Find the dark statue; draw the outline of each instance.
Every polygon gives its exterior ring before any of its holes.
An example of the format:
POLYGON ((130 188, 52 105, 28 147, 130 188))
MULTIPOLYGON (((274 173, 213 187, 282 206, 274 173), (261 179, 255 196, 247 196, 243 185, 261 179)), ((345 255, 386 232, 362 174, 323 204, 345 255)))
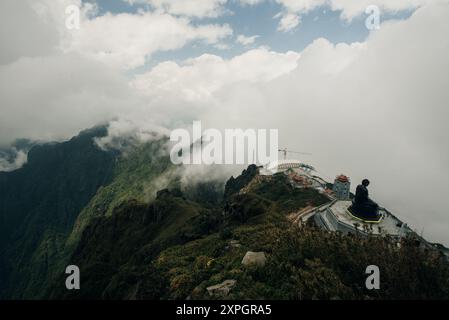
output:
POLYGON ((353 201, 353 204, 350 209, 351 213, 360 218, 367 220, 379 220, 379 205, 369 198, 369 194, 367 188, 370 183, 369 179, 364 179, 361 185, 357 186, 356 193, 355 197, 353 201))

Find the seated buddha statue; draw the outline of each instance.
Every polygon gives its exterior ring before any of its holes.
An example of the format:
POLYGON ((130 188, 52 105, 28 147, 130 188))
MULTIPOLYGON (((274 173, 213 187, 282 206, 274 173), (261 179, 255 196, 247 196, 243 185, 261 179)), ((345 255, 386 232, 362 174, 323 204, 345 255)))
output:
POLYGON ((371 182, 367 179, 364 179, 361 184, 357 187, 356 192, 355 199, 353 200, 353 204, 350 208, 350 212, 357 217, 366 220, 378 220, 379 216, 379 205, 369 198, 369 193, 367 188, 371 182))

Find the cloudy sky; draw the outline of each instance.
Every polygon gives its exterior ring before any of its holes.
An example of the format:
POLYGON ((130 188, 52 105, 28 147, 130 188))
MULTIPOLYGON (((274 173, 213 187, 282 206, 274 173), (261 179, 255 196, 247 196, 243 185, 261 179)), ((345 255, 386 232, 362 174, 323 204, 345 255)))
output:
MULTIPOLYGON (((144 133, 156 127, 173 128, 201 119, 205 127, 279 128, 280 146, 312 153, 304 160, 317 167, 320 174, 331 180, 339 173, 350 174, 354 186, 367 176, 372 182, 371 195, 432 240, 449 244, 449 213, 445 199, 449 177, 448 127, 449 71, 449 4, 446 0, 100 0, 1 0, 0 5, 0 146, 4 148, 20 137, 46 141, 66 139, 81 130, 114 119, 111 134, 144 133), (367 30, 365 8, 377 4, 381 13, 381 24, 378 30, 367 30), (67 11, 73 4, 80 9, 80 29, 67 28, 67 11)), ((0 166, 7 168, 24 161, 21 153, 14 163, 0 162, 0 166)))

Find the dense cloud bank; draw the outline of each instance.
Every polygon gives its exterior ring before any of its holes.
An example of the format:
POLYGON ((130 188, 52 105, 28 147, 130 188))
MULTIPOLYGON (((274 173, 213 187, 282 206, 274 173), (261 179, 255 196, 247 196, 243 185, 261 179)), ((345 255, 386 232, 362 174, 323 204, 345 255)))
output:
POLYGON ((388 207, 431 239, 449 244, 447 232, 449 222, 445 200, 445 186, 449 178, 447 141, 449 137, 446 121, 448 117, 449 57, 449 6, 437 3, 418 9, 406 20, 385 23, 363 43, 333 44, 325 39, 317 39, 303 51, 279 53, 263 47, 251 50, 230 59, 208 54, 179 63, 171 61, 164 62, 137 76, 123 71, 142 64, 153 52, 183 47, 186 39, 178 37, 178 33, 189 32, 188 41, 198 40, 214 43, 231 34, 228 26, 208 25, 194 26, 187 17, 170 16, 167 12, 158 13, 157 20, 153 14, 145 14, 89 18, 88 12, 95 8, 85 8, 86 29, 75 35, 61 28, 61 19, 42 19, 42 14, 59 17, 55 6, 50 13, 25 1, 1 1, 9 4, 8 10, 0 10, 2 22, 15 26, 6 17, 26 14, 28 23, 16 26, 17 39, 10 33, 1 32, 2 43, 8 48, 0 53, 0 145, 7 145, 16 139, 25 137, 40 140, 65 139, 88 127, 114 119, 110 132, 111 136, 102 142, 106 144, 114 142, 113 136, 123 133, 146 140, 152 128, 167 133, 168 129, 191 124, 191 120, 202 120, 204 127, 225 128, 279 128, 281 146, 314 154, 303 160, 316 166, 322 175, 329 179, 340 173, 351 175, 353 186, 366 176, 372 181, 371 192, 378 202, 388 207), (126 42, 129 37, 143 37, 142 32, 132 32, 141 25, 150 25, 156 21, 163 31, 165 22, 170 25, 169 45, 160 39, 135 47, 126 42), (112 33, 106 36, 100 31, 109 25, 128 32, 116 36, 112 33), (37 45, 32 45, 18 36, 32 33, 37 45), (113 53, 105 59, 100 58, 108 49, 113 53), (122 48, 132 48, 122 52, 122 48))

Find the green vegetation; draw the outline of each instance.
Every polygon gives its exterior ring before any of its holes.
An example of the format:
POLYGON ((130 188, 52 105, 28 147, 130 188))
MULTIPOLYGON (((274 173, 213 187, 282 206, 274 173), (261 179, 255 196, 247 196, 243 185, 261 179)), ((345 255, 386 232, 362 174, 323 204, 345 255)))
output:
POLYGON ((34 146, 29 153, 28 162, 24 167, 16 171, 0 174, 0 298, 21 298, 32 299, 42 297, 48 285, 57 279, 76 247, 84 229, 94 218, 111 215, 113 209, 129 199, 148 201, 155 198, 158 189, 178 184, 173 167, 168 157, 163 152, 164 140, 159 140, 135 147, 130 147, 128 152, 121 154, 114 151, 104 151, 95 146, 93 139, 104 136, 108 131, 103 127, 84 131, 68 142, 39 145, 34 146))
POLYGON ((62 287, 63 277, 58 281, 49 297, 71 299, 236 299, 437 299, 449 297, 449 266, 437 251, 422 251, 411 238, 398 244, 391 238, 366 238, 326 232, 311 225, 300 227, 294 226, 286 219, 286 215, 307 205, 319 205, 328 200, 313 189, 293 189, 283 175, 253 183, 256 177, 249 168, 241 177, 228 181, 225 192, 226 198, 221 206, 205 206, 188 199, 177 189, 160 191, 157 199, 149 204, 134 201, 128 202, 113 211, 112 216, 100 218, 85 230, 79 247, 70 261, 80 266, 83 277, 83 289, 76 292, 69 292, 62 287), (372 264, 378 265, 382 271, 382 286, 380 291, 368 291, 365 287, 366 267, 372 264), (247 251, 264 252, 269 257, 264 267, 242 266, 242 259, 247 251), (206 288, 226 280, 236 280, 237 284, 227 296, 210 295, 206 288), (251 174, 253 179, 245 179, 244 174, 251 174))
MULTIPOLYGON (((145 268, 155 258, 162 248, 191 241, 209 233, 214 232, 219 224, 220 212, 207 209, 185 198, 179 190, 170 191, 164 190, 159 192, 156 199, 148 205, 135 200, 127 201, 115 209, 110 216, 97 217, 87 226, 70 262, 79 266, 83 275, 83 290, 74 293, 66 291, 64 286, 56 285, 49 297, 82 298, 133 298, 127 294, 136 291, 131 287, 138 284, 142 279, 139 275, 146 272, 145 268), (136 283, 128 281, 130 279, 140 279, 136 283)), ((63 284, 63 277, 56 283, 63 284)), ((145 288, 139 284, 139 288, 145 288)))
MULTIPOLYGON (((204 238, 164 250, 152 264, 152 268, 165 277, 166 284, 160 292, 160 297, 167 299, 183 299, 189 296, 194 299, 222 299, 222 296, 210 296, 206 288, 229 279, 237 280, 237 285, 225 299, 447 299, 449 295, 449 266, 438 251, 422 251, 413 239, 404 240, 399 246, 392 238, 366 238, 326 232, 309 225, 301 228, 292 226, 278 208, 279 203, 275 202, 265 213, 246 222, 228 229, 226 237, 214 234, 204 238), (379 266, 382 271, 382 286, 380 291, 368 291, 365 287, 366 267, 372 264, 379 266), (247 251, 264 251, 268 256, 267 264, 261 268, 242 266, 241 261, 247 251), (231 240, 239 242, 240 247, 233 247, 231 240)), ((304 190, 297 193, 297 197, 310 197, 311 191, 304 190)), ((315 201, 321 198, 315 193, 315 201)), ((285 205, 281 200, 280 207, 285 205)))
POLYGON ((49 276, 56 271, 52 268, 64 254, 64 242, 81 210, 95 194, 100 186, 107 184, 111 181, 114 161, 114 154, 102 151, 93 145, 92 138, 106 134, 105 128, 96 128, 84 132, 67 142, 54 144, 36 145, 29 151, 27 164, 19 170, 0 174, 0 298, 34 298, 40 296, 49 276))
POLYGON ((390 238, 366 238, 326 232, 311 226, 294 227, 287 216, 308 206, 319 206, 329 200, 314 189, 293 188, 284 174, 267 177, 260 176, 256 166, 251 166, 238 177, 229 179, 227 183, 215 181, 181 185, 178 168, 173 167, 164 149, 165 139, 129 147, 125 153, 99 150, 91 140, 107 133, 103 127, 84 132, 66 143, 36 146, 30 151, 28 164, 20 170, 0 175, 0 298, 99 299, 271 299, 449 299, 449 266, 437 250, 423 251, 412 238, 399 243, 390 238), (80 291, 66 291, 64 270, 69 263, 81 268, 82 284, 80 291), (381 290, 369 291, 365 289, 365 268, 373 263, 381 268, 381 290), (264 252, 267 258, 266 265, 259 267, 242 265, 242 259, 248 251, 264 252), (226 280, 236 280, 236 284, 226 296, 210 295, 206 288, 226 280))
POLYGON ((166 140, 159 140, 151 143, 140 145, 117 159, 114 167, 113 176, 111 183, 100 188, 95 196, 91 200, 80 214, 75 224, 74 229, 68 241, 68 247, 75 246, 85 228, 93 218, 105 216, 110 216, 114 209, 125 201, 132 199, 143 201, 148 201, 154 198, 158 189, 167 186, 176 186, 178 182, 174 173, 174 169, 168 157, 160 153, 166 140))

